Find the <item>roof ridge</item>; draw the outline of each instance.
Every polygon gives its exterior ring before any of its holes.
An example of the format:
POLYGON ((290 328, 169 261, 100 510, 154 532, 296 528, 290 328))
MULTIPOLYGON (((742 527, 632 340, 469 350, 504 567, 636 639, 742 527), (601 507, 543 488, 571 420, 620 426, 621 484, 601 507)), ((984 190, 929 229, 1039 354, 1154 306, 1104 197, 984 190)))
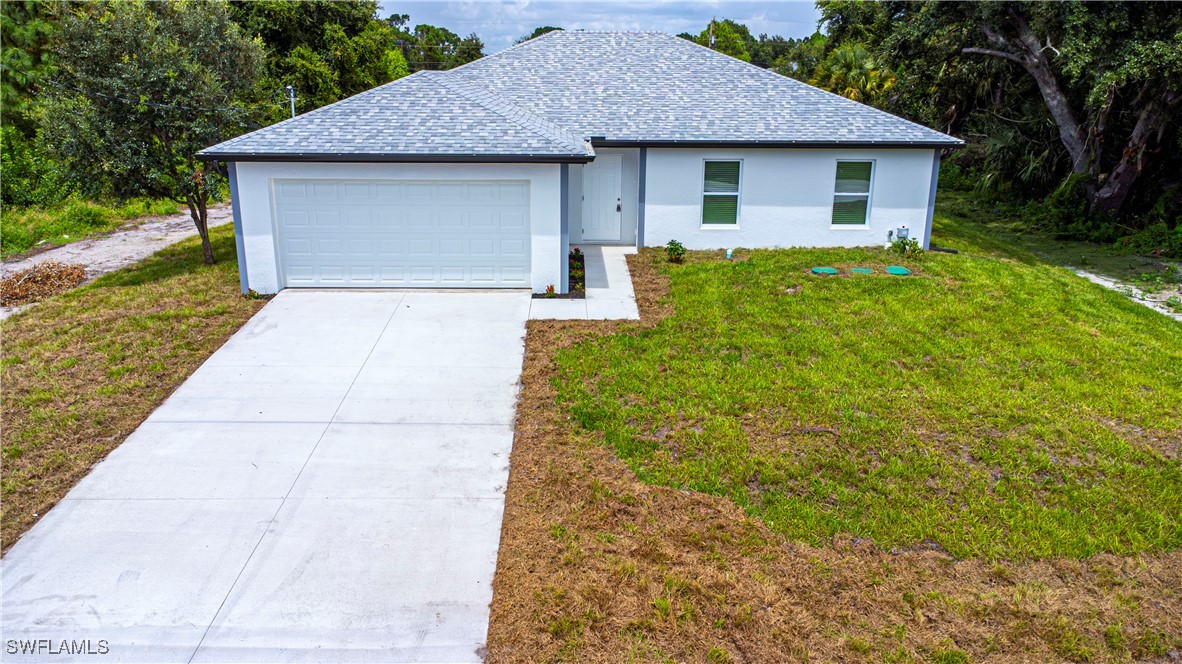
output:
POLYGON ((556 33, 565 32, 567 31, 561 28, 521 42, 515 43, 504 49, 495 53, 489 54, 455 67, 448 70, 438 70, 441 71, 454 72, 479 62, 485 62, 491 59, 498 58, 510 52, 535 43, 539 40, 547 37, 556 33))
POLYGON ((661 34, 683 43, 748 66, 766 76, 770 76, 778 83, 793 86, 802 86, 833 97, 843 103, 867 109, 879 114, 884 115, 895 121, 900 121, 932 133, 947 136, 943 132, 867 104, 862 103, 824 89, 778 73, 768 67, 766 69, 705 46, 696 42, 662 32, 661 34))
POLYGON ((589 149, 586 141, 573 132, 545 117, 516 105, 488 88, 450 75, 451 70, 429 72, 428 78, 437 84, 472 101, 523 128, 542 136, 557 146, 567 149, 574 148, 589 154, 589 149), (528 118, 540 126, 529 126, 513 114, 528 118), (505 111, 511 108, 512 114, 505 111), (545 129, 545 133, 538 129, 545 129))

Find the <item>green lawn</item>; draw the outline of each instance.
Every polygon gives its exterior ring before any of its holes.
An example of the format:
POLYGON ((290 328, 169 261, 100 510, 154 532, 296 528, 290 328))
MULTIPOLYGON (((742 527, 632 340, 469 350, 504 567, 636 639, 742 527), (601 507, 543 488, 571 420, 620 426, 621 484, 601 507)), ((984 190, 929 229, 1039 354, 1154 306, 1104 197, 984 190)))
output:
POLYGON ((916 274, 889 278, 881 268, 900 261, 878 249, 751 251, 728 263, 715 253, 692 253, 684 265, 671 265, 655 250, 643 254, 669 272, 675 314, 650 330, 594 339, 559 353, 558 397, 580 426, 598 434, 644 481, 729 497, 788 538, 818 544, 841 532, 871 539, 884 548, 938 546, 957 556, 1016 559, 1162 551, 1182 546, 1182 325, 1052 265, 953 213, 946 200, 936 221, 935 242, 962 250, 957 256, 932 252, 905 262, 916 274), (806 271, 816 265, 875 267, 872 276, 813 277, 806 271))
POLYGON ((46 245, 56 246, 73 242, 114 230, 130 220, 142 217, 176 214, 180 206, 174 201, 162 200, 135 199, 119 204, 106 205, 88 201, 71 200, 49 208, 20 208, 4 210, 0 224, 0 252, 4 257, 25 252, 36 247, 46 245))

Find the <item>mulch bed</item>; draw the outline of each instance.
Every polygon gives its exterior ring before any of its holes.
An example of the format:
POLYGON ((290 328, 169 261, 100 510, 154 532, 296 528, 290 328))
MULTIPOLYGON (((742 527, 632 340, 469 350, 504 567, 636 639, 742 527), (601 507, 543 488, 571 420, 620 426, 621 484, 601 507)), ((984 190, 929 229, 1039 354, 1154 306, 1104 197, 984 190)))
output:
POLYGON ((672 313, 666 276, 658 269, 665 260, 649 249, 628 258, 642 321, 530 321, 487 646, 487 662, 577 661, 582 662, 661 661, 730 662, 844 661, 1095 661, 1133 657, 1175 661, 1182 638, 1182 553, 1125 558, 1109 555, 1008 564, 955 559, 931 546, 895 554, 879 550, 871 542, 839 537, 823 548, 786 541, 727 499, 644 484, 593 435, 582 431, 555 402, 556 351, 602 334, 637 334, 672 313))
POLYGON ((84 282, 86 278, 85 267, 81 265, 63 263, 55 261, 44 261, 32 267, 5 275, 0 281, 0 306, 17 306, 40 301, 76 287, 84 282))
POLYGON ((586 280, 585 273, 585 255, 577 247, 571 250, 568 260, 569 287, 567 293, 554 293, 550 292, 533 294, 533 299, 585 299, 585 284, 586 280))

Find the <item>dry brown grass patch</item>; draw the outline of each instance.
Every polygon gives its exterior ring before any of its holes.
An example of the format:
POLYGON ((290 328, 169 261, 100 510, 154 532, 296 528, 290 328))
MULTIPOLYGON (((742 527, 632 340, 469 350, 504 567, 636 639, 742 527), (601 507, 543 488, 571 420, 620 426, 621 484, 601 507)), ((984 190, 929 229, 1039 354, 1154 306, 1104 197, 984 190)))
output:
POLYGON ((136 266, 104 277, 91 285, 52 298, 3 322, 3 437, 2 516, 2 546, 5 551, 99 461, 127 437, 195 369, 265 303, 241 296, 234 259, 232 230, 228 226, 212 231, 217 266, 202 266, 199 245, 190 240, 170 248, 136 266))

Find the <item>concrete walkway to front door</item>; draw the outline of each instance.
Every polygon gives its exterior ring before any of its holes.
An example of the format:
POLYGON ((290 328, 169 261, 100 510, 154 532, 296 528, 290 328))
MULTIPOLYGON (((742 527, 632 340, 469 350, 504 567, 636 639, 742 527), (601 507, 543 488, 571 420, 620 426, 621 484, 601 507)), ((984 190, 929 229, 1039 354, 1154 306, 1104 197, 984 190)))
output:
POLYGON ((3 560, 3 637, 7 644, 48 638, 51 650, 31 643, 28 656, 0 653, 3 661, 272 662, 479 662, 488 622, 529 300, 528 292, 283 291, 218 351, 119 447, 15 545, 3 560), (106 655, 62 654, 62 640, 106 649, 106 655))

